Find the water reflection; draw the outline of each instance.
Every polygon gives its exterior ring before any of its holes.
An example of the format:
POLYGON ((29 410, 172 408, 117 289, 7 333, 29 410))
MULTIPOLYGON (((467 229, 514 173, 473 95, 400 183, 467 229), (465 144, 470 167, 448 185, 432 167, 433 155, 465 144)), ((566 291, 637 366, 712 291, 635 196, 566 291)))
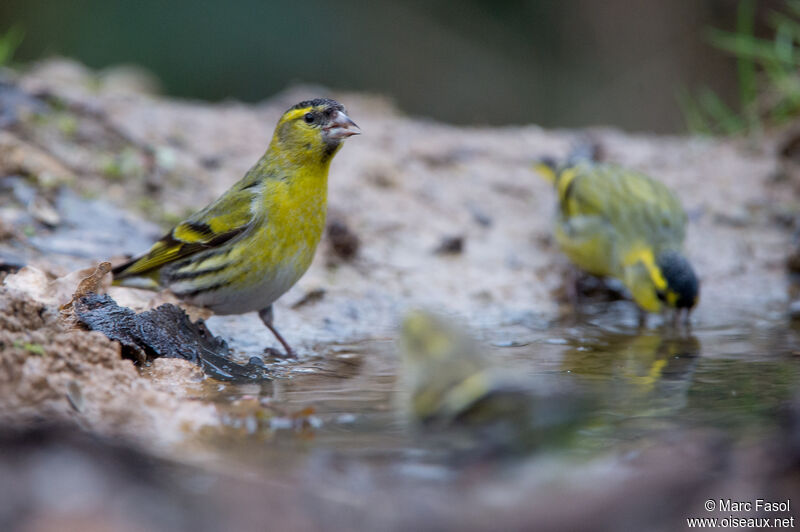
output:
MULTIPOLYGON (((556 456, 577 467, 588 457, 622 453, 634 447, 662 444, 687 431, 712 428, 733 439, 778 428, 778 409, 790 400, 800 379, 800 365, 795 354, 800 352, 800 333, 783 321, 749 322, 679 331, 669 327, 637 328, 634 321, 614 321, 610 316, 628 312, 622 304, 611 303, 604 313, 602 306, 577 321, 552 323, 548 328, 527 331, 528 337, 519 337, 519 328, 493 332, 515 340, 502 348, 481 345, 494 364, 513 373, 536 389, 540 381, 590 398, 572 436, 555 447, 528 449, 529 459, 540 460, 556 456)), ((228 386, 208 392, 231 412, 248 412, 246 405, 258 411, 246 413, 259 419, 258 430, 247 432, 247 422, 232 416, 228 435, 212 444, 218 453, 267 471, 278 463, 285 467, 300 467, 307 460, 344 467, 386 468, 411 474, 453 469, 453 442, 463 437, 463 429, 415 430, 398 410, 402 395, 397 347, 390 341, 368 341, 357 345, 333 347, 322 357, 305 361, 301 366, 289 368, 267 388, 228 386)))
POLYGON ((583 335, 570 339, 570 348, 565 351, 562 366, 564 370, 583 377, 586 386, 591 387, 614 415, 660 415, 685 406, 687 394, 701 349, 700 341, 690 333, 647 331, 634 335, 605 331, 593 327, 582 330, 583 335))

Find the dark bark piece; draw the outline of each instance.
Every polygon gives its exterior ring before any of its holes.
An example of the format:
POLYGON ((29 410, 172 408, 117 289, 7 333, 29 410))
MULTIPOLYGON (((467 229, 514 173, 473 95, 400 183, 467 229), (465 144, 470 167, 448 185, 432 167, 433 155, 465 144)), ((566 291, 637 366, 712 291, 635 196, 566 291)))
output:
POLYGON ((154 309, 137 314, 132 309, 119 306, 110 296, 91 293, 74 301, 75 316, 78 321, 89 329, 99 331, 122 345, 123 355, 141 362, 161 357, 185 359, 201 366, 207 375, 219 380, 236 381, 250 381, 269 379, 265 367, 250 363, 239 364, 231 360, 231 350, 224 340, 211 334, 201 319, 193 323, 181 308, 172 304, 164 304, 154 309))

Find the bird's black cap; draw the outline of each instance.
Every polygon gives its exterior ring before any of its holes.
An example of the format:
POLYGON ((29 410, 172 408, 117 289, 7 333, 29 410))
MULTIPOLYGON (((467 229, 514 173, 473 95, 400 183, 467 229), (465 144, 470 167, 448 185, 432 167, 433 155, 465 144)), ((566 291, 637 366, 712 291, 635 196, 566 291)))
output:
POLYGON ((328 98, 315 98, 317 99, 307 100, 303 101, 291 107, 288 111, 310 107, 314 107, 325 106, 334 110, 338 110, 343 111, 344 109, 343 105, 332 99, 328 98))
POLYGON ((691 308, 696 305, 699 294, 699 281, 689 261, 682 255, 675 251, 667 251, 661 253, 658 258, 657 263, 667 283, 669 290, 677 294, 678 298, 674 305, 678 308, 691 308))

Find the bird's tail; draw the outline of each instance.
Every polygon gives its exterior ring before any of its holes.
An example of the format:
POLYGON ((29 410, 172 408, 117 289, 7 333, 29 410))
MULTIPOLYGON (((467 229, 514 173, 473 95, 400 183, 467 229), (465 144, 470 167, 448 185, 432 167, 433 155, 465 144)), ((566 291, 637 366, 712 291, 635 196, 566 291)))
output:
POLYGON ((140 260, 141 256, 132 259, 111 269, 113 281, 111 285, 148 289, 158 289, 159 287, 156 271, 147 272, 134 274, 128 271, 130 267, 140 260))
POLYGON ((554 157, 543 157, 534 163, 533 169, 551 184, 555 184, 559 174, 565 170, 584 162, 597 162, 602 160, 602 146, 596 141, 590 138, 583 138, 578 140, 570 151, 565 161, 560 163, 554 157))
POLYGON ((545 157, 534 163, 533 169, 551 184, 555 184, 556 179, 559 171, 559 166, 556 160, 550 157, 545 157))

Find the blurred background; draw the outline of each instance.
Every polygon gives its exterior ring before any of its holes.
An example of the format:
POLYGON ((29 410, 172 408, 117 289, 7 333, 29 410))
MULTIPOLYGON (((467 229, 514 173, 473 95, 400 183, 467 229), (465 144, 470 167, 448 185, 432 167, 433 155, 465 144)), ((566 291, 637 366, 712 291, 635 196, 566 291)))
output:
MULTIPOLYGON (((706 85, 724 101, 735 101, 737 90, 736 60, 708 44, 708 28, 735 30, 738 0, 537 0, 459 0, 376 0, 371 2, 302 0, 216 2, 211 0, 136 1, 112 0, 74 0, 66 3, 43 0, 3 0, 0 4, 0 32, 15 26, 25 33, 13 59, 22 63, 53 55, 70 56, 96 69, 126 63, 141 65, 156 75, 166 95, 213 100, 235 99, 255 103, 295 83, 313 83, 337 89, 374 92, 391 97, 406 113, 459 124, 540 124, 547 127, 610 125, 634 131, 686 132, 679 94, 706 85)), ((784 6, 784 1, 758 0, 758 15, 784 6)))

